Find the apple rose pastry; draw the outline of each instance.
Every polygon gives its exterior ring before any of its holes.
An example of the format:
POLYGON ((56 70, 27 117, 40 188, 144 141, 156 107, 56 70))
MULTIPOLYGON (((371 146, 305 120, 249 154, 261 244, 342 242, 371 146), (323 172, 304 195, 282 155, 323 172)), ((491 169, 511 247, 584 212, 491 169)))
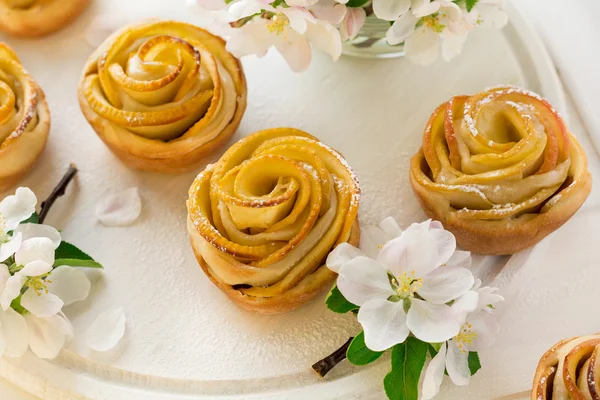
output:
POLYGON ((194 168, 199 160, 227 141, 238 127, 246 106, 246 81, 240 62, 225 50, 225 44, 223 40, 193 25, 170 21, 156 21, 126 27, 107 39, 89 59, 84 69, 79 89, 79 101, 84 114, 97 133, 113 152, 132 168, 161 172, 178 172, 194 168))
POLYGON ((411 160, 410 179, 413 188, 427 214, 437 220, 456 236, 457 242, 464 249, 483 254, 512 254, 535 244, 564 223, 580 208, 591 190, 592 180, 588 171, 585 153, 560 116, 548 102, 537 95, 514 87, 502 86, 471 96, 456 96, 435 110, 425 129, 422 148, 411 160))
POLYGON ((190 189, 188 203, 188 229, 196 258, 207 276, 236 303, 249 310, 264 313, 282 313, 298 308, 316 296, 323 287, 331 284, 336 275, 324 265, 326 257, 335 246, 343 242, 357 245, 359 240, 358 212, 360 191, 356 177, 341 155, 305 132, 289 128, 278 128, 255 133, 239 141, 228 150, 215 165, 210 165, 198 175, 190 189))
POLYGON ((0 192, 17 183, 32 167, 39 157, 46 145, 50 127, 50 116, 44 93, 35 81, 25 70, 16 55, 7 45, 0 43, 0 192))
POLYGON ((600 400, 600 334, 578 337, 561 341, 544 354, 537 367, 533 388, 531 395, 531 400, 600 400))
POLYGON ((40 36, 51 33, 67 25, 83 12, 90 2, 90 0, 0 0, 0 30, 16 36, 29 37, 40 36))

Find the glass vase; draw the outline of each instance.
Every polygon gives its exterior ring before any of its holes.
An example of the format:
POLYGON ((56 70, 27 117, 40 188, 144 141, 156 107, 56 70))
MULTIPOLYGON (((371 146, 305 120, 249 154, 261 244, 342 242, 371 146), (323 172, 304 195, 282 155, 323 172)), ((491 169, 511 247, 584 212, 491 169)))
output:
POLYGON ((359 33, 354 39, 344 42, 342 48, 342 53, 346 55, 364 58, 381 58, 379 59, 395 58, 404 56, 404 45, 402 44, 392 46, 387 43, 386 38, 386 33, 390 26, 390 22, 378 19, 372 14, 367 17, 365 22, 359 33))

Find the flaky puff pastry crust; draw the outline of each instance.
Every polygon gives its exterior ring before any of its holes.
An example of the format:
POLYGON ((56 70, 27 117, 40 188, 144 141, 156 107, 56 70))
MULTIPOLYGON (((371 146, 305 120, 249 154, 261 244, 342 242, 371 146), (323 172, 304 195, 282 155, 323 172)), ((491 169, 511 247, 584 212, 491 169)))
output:
POLYGON ((33 166, 40 156, 46 145, 50 128, 50 115, 43 91, 33 79, 25 70, 17 56, 7 45, 0 43, 0 191, 4 191, 17 183, 33 166))
POLYGON ((562 118, 547 101, 535 94, 515 87, 501 86, 470 96, 456 96, 436 109, 432 115, 424 132, 422 149, 411 159, 410 178, 411 184, 425 211, 431 218, 441 221, 445 228, 455 235, 458 245, 467 250, 483 254, 512 254, 534 245, 563 224, 580 208, 591 190, 592 181, 584 151, 568 130, 562 118))
POLYGON ((91 0, 0 0, 0 30, 15 36, 24 37, 33 37, 42 36, 58 30, 70 23, 84 11, 89 4, 91 0))
POLYGON ((200 160, 228 141, 237 129, 246 107, 247 87, 241 63, 227 51, 223 40, 196 26, 174 21, 154 21, 128 26, 115 33, 98 48, 85 65, 79 88, 79 102, 84 115, 101 138, 116 155, 132 168, 160 172, 178 172, 193 169, 200 160))
POLYGON ((357 179, 341 155, 305 132, 289 128, 278 128, 255 133, 237 142, 213 165, 209 166, 197 176, 189 191, 188 208, 188 230, 194 252, 200 265, 212 282, 239 305, 251 311, 262 313, 282 313, 298 308, 313 298, 324 288, 332 284, 336 275, 324 265, 327 256, 334 247, 343 242, 359 245, 358 211, 360 191, 357 179))
POLYGON ((544 354, 538 365, 531 394, 531 400, 600 400, 600 334, 581 337, 577 337, 561 341, 544 354))

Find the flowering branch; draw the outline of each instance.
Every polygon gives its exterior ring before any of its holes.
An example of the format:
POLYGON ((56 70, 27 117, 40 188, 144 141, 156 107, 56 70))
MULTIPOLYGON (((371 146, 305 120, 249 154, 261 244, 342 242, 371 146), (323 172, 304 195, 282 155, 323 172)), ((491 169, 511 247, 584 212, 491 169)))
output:
POLYGON ((353 336, 338 349, 326 357, 313 364, 312 368, 319 376, 323 377, 332 369, 338 364, 346 358, 346 353, 348 349, 354 338, 353 336))
POLYGON ((58 198, 64 195, 65 191, 69 184, 78 172, 77 167, 72 163, 71 163, 66 173, 47 199, 41 203, 41 207, 39 215, 39 224, 43 224, 45 220, 50 209, 58 198))

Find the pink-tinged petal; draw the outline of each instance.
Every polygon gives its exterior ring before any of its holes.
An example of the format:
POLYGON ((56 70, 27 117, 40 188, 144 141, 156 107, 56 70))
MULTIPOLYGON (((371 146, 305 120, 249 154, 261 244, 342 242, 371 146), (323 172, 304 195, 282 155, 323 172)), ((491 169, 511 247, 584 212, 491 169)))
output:
POLYGON ((410 275, 414 272, 417 278, 425 276, 437 267, 436 261, 437 257, 436 246, 436 242, 428 235, 426 230, 422 230, 417 227, 411 226, 399 237, 389 242, 382 248, 377 257, 377 261, 397 276, 407 273, 410 275))
POLYGON ((465 386, 469 384, 471 374, 468 365, 468 351, 464 351, 458 348, 454 340, 453 340, 448 343, 448 351, 446 357, 446 369, 453 383, 458 386, 465 386))
POLYGON ((26 277, 21 275, 13 275, 6 281, 4 289, 0 295, 0 305, 3 310, 7 310, 10 306, 12 301, 19 296, 22 287, 26 280, 26 277))
POLYGON ((387 236, 388 240, 392 240, 398 237, 402 234, 402 230, 396 221, 393 217, 387 217, 380 222, 379 227, 387 236))
POLYGON ((41 318, 31 314, 26 314, 25 319, 27 323, 29 345, 32 351, 39 357, 45 359, 53 359, 57 356, 69 337, 66 327, 69 323, 61 317, 57 315, 41 318))
POLYGON ((430 220, 429 229, 444 229, 443 225, 441 222, 437 221, 430 220))
POLYGON ((353 39, 357 36, 360 30, 364 24, 366 19, 366 11, 362 8, 348 8, 345 17, 342 22, 340 28, 340 32, 342 41, 353 39))
POLYGON ((446 353, 447 348, 445 341, 440 348, 439 352, 436 355, 430 362, 425 372, 422 389, 422 398, 425 400, 431 399, 437 395, 444 377, 446 353))
POLYGON ((472 261, 471 257, 471 253, 467 251, 456 250, 454 253, 446 263, 449 266, 459 267, 463 267, 467 268, 471 266, 472 261))
POLYGON ((422 287, 418 290, 418 294, 426 300, 436 304, 444 304, 456 299, 469 291, 473 287, 474 277, 469 269, 458 267, 443 266, 436 269, 424 277, 422 287))
POLYGON ((23 355, 28 348, 27 327, 24 317, 11 308, 9 308, 5 311, 0 311, 0 337, 3 337, 6 342, 4 355, 10 357, 19 357, 23 355))
POLYGON ((355 258, 365 255, 361 250, 345 242, 338 245, 328 256, 326 262, 327 267, 334 272, 338 273, 340 268, 346 263, 355 258))
POLYGON ((307 23, 316 21, 313 15, 304 9, 296 8, 291 8, 282 8, 281 11, 289 20, 289 27, 296 32, 301 35, 305 33, 307 29, 307 23))
POLYGON ((412 303, 407 315, 407 324, 411 332, 419 339, 425 342, 432 343, 438 343, 446 341, 457 335, 460 330, 462 320, 453 312, 449 306, 432 304, 418 299, 412 299, 412 303))
POLYGON ((50 284, 48 284, 48 288, 49 292, 57 296, 63 301, 65 306, 75 302, 85 300, 88 296, 91 288, 91 284, 85 273, 79 269, 66 266, 60 266, 55 268, 49 276, 50 284))
POLYGON ((369 226, 361 227, 361 231, 359 248, 366 253, 368 257, 376 259, 380 251, 390 240, 387 234, 380 229, 380 228, 376 226, 368 225, 369 226))
POLYGON ((380 19, 390 21, 394 21, 398 19, 398 17, 408 12, 410 8, 411 4, 411 0, 373 0, 373 10, 376 16, 380 19))
POLYGON ((370 300, 377 299, 387 299, 396 293, 392 288, 388 276, 387 271, 379 264, 373 260, 365 257, 359 257, 352 260, 341 267, 338 278, 337 283, 338 288, 345 298, 354 304, 361 306, 370 300))
POLYGON ((439 266, 445 264, 451 258, 454 253, 456 249, 456 240, 454 236, 451 232, 441 229, 433 229, 428 232, 428 235, 435 241, 437 253, 436 266, 439 266))
POLYGON ((407 58, 416 64, 423 65, 429 65, 436 61, 439 55, 440 49, 440 38, 439 34, 425 27, 421 27, 416 30, 412 36, 405 41, 405 50, 407 58))
POLYGON ((37 204, 37 199, 34 193, 29 188, 21 187, 16 190, 15 195, 12 195, 5 198, 0 202, 0 215, 3 217, 6 231, 13 231, 19 224, 21 222, 27 219, 35 212, 35 208, 37 204))
POLYGON ((259 57, 263 57, 271 46, 274 45, 277 36, 269 31, 267 27, 268 21, 261 18, 256 18, 246 24, 241 28, 234 29, 231 36, 226 45, 227 50, 237 57, 241 57, 249 55, 256 55, 259 57))
POLYGON ((12 238, 7 242, 0 244, 0 262, 3 262, 14 255, 18 251, 21 246, 23 240, 22 237, 22 233, 16 232, 12 238))
POLYGON ((60 312, 64 304, 62 300, 57 296, 51 293, 47 293, 44 291, 37 292, 29 287, 23 295, 21 299, 21 305, 30 312, 37 317, 49 317, 55 315, 60 312))
POLYGON ((311 58, 311 48, 307 39, 291 29, 286 28, 284 33, 275 36, 275 46, 293 71, 298 73, 306 70, 310 64, 311 58))
POLYGON ((406 314, 404 311, 402 302, 392 302, 381 299, 374 299, 363 304, 358 313, 357 317, 358 321, 363 327, 365 334, 365 343, 368 348, 374 351, 383 351, 388 349, 399 343, 404 342, 410 333, 406 323, 406 314))
POLYGON ((339 30, 331 24, 324 21, 316 21, 316 23, 308 23, 305 36, 310 42, 314 46, 330 55, 334 61, 337 61, 341 55, 342 49, 342 42, 339 30))
POLYGON ((49 225, 28 223, 26 224, 20 224, 15 232, 22 234, 22 240, 25 241, 37 237, 44 237, 50 239, 53 243, 55 249, 58 248, 61 242, 61 236, 59 231, 55 228, 49 225))
POLYGON ((126 317, 122 309, 115 309, 106 311, 100 314, 88 328, 86 332, 86 342, 87 346, 96 351, 104 352, 113 349, 120 341, 124 335, 126 327, 126 317))
MULTIPOLYGON (((347 14, 347 10, 346 6, 336 1, 332 0, 320 0, 310 8, 310 11, 317 19, 325 21, 335 25, 340 24, 347 14)), ((349 11, 353 9, 348 9, 349 11)))
POLYGON ((97 205, 95 212, 97 218, 103 225, 112 227, 119 226, 128 226, 132 224, 137 220, 141 213, 142 207, 141 199, 139 195, 138 188, 133 187, 114 194, 108 195, 102 198, 97 205))
POLYGON ((33 275, 29 271, 34 267, 28 268, 28 264, 35 262, 40 261, 50 265, 54 264, 55 249, 53 241, 51 239, 44 237, 40 238, 32 238, 23 242, 15 255, 15 261, 17 265, 25 266, 25 268, 19 272, 27 276, 38 276, 49 271, 33 275))

